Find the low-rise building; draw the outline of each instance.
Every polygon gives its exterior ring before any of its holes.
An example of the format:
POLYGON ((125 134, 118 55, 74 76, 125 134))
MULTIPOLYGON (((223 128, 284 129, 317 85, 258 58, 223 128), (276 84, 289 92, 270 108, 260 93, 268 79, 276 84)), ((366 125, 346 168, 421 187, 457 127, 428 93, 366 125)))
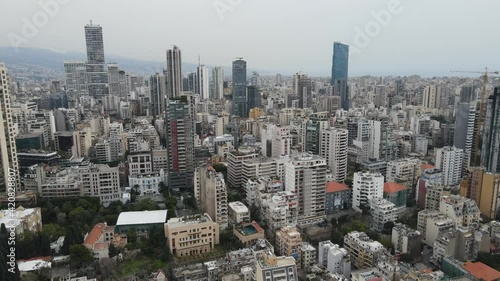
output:
POLYGON ((129 176, 129 185, 132 189, 136 189, 137 192, 139 192, 139 195, 156 194, 160 194, 160 182, 167 182, 166 175, 162 169, 159 173, 141 174, 142 175, 129 176))
POLYGON ((397 210, 396 205, 383 198, 372 198, 370 201, 370 208, 372 217, 372 221, 371 228, 378 232, 382 232, 384 229, 385 223, 390 222, 395 222, 397 219, 397 210))
POLYGON ((42 228, 41 209, 37 207, 38 208, 32 208, 26 209, 21 206, 14 210, 0 210, 0 225, 4 223, 7 228, 15 228, 17 235, 21 234, 26 231, 35 233, 40 232, 42 228))
POLYGON ((121 212, 117 220, 115 228, 115 232, 124 235, 130 230, 135 231, 139 235, 143 236, 147 236, 148 232, 152 227, 157 226, 163 228, 167 218, 167 210, 157 210, 153 211, 143 211, 121 212))
POLYGON ((215 245, 219 244, 219 225, 211 219, 207 213, 202 215, 195 215, 169 219, 165 226, 165 233, 167 240, 167 244, 172 254, 177 257, 195 256, 203 253, 207 253, 214 249, 215 245))
POLYGON ((445 215, 440 213, 439 211, 429 210, 421 210, 418 214, 417 229, 421 234, 422 232, 423 243, 427 244, 427 245, 432 247, 440 232, 449 230, 454 229, 456 225, 454 220, 445 215))
POLYGON ((258 223, 254 221, 250 222, 252 223, 247 222, 243 222, 233 228, 233 234, 247 247, 248 247, 256 243, 259 239, 263 239, 265 238, 264 229, 262 229, 258 223))
POLYGON ((241 202, 237 201, 235 202, 231 202, 228 204, 229 210, 229 216, 232 221, 236 223, 247 222, 251 221, 250 220, 250 212, 247 206, 241 202))
POLYGON ((381 243, 371 240, 364 232, 353 231, 344 236, 344 246, 351 258, 351 263, 354 268, 359 269, 364 269, 376 266, 377 256, 384 251, 384 247, 381 243))
POLYGON ((351 199, 351 195, 352 191, 346 184, 331 181, 326 183, 326 187, 325 210, 326 214, 330 214, 335 213, 341 210, 348 209, 352 207, 351 199))
POLYGON ((263 253, 263 259, 257 261, 255 275, 256 281, 293 281, 298 280, 297 269, 294 258, 288 256, 284 256, 278 257, 271 253, 263 253))

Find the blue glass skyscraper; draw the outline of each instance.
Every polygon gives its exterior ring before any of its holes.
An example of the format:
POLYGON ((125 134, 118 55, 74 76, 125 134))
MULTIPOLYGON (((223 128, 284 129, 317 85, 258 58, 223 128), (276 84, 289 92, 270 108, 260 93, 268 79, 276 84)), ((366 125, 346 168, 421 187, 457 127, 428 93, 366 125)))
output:
POLYGON ((232 84, 233 114, 241 117, 248 117, 247 92, 247 63, 243 59, 239 59, 233 62, 232 69, 232 78, 233 86, 232 84))
POLYGON ((341 102, 341 106, 344 110, 348 110, 350 106, 350 102, 348 99, 348 88, 347 84, 348 76, 349 49, 349 46, 345 44, 339 42, 335 42, 333 48, 332 73, 331 81, 331 85, 334 87, 335 95, 340 96, 341 102))

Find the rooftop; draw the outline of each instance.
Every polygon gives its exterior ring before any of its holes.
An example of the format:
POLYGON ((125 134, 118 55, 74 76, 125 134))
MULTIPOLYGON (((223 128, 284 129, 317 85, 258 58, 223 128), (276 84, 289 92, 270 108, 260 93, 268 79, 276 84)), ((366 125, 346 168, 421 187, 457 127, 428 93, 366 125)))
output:
POLYGON ((331 181, 326 183, 326 193, 332 193, 334 192, 347 191, 351 189, 345 184, 343 183, 333 182, 335 181, 331 181))
POLYGON ((99 239, 102 234, 104 229, 106 228, 106 224, 104 223, 97 223, 90 232, 85 238, 83 244, 89 245, 93 246, 99 239))
POLYGON ((387 193, 393 193, 405 190, 409 189, 408 188, 404 186, 394 182, 388 182, 384 183, 384 192, 387 193))
POLYGON ((422 170, 431 169, 435 168, 436 167, 430 164, 422 164, 421 167, 422 170))
POLYGON ((231 202, 228 204, 230 208, 234 210, 234 211, 238 213, 249 212, 249 210, 247 206, 241 202, 237 201, 233 202, 231 202))
POLYGON ((44 268, 51 268, 51 258, 52 257, 49 256, 45 257, 37 257, 29 259, 23 260, 19 260, 18 263, 18 267, 20 272, 24 272, 35 271, 44 268))
POLYGON ((129 225, 152 224, 162 224, 166 222, 167 210, 157 210, 155 211, 148 211, 126 212, 121 212, 118 218, 116 225, 129 225))
POLYGON ((481 280, 488 281, 492 281, 500 279, 500 272, 480 262, 465 262, 464 265, 464 269, 466 270, 472 275, 477 278, 481 280))

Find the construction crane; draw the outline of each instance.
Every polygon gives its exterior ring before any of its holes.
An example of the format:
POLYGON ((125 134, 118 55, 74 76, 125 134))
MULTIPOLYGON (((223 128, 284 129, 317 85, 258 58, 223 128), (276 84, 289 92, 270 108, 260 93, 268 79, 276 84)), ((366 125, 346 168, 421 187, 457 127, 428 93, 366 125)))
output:
POLYGON ((486 66, 484 71, 450 71, 457 73, 472 73, 483 74, 480 76, 482 79, 482 87, 480 99, 480 107, 479 120, 476 133, 475 140, 474 162, 477 166, 479 163, 479 158, 480 154, 479 150, 479 146, 481 131, 484 124, 484 118, 486 103, 486 88, 488 81, 489 75, 496 75, 500 74, 500 71, 489 71, 486 66))

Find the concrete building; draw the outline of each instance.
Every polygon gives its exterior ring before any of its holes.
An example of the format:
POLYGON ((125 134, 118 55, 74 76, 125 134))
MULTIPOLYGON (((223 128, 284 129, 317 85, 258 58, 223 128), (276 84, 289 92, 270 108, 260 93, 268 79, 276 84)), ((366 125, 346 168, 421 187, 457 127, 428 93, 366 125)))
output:
POLYGON ((251 222, 243 222, 233 227, 233 234, 239 239, 241 243, 247 247, 254 245, 258 240, 265 239, 265 235, 264 230, 257 222, 253 221, 251 222))
POLYGON ((234 150, 228 153, 227 158, 227 173, 228 185, 234 188, 238 188, 243 187, 241 186, 247 182, 242 182, 241 171, 242 162, 247 159, 256 158, 258 155, 254 148, 247 148, 241 147, 237 150, 234 150))
POLYGON ((101 99, 108 94, 108 69, 105 61, 103 35, 102 27, 98 25, 93 25, 92 22, 90 24, 85 26, 85 36, 87 52, 87 61, 86 65, 88 94, 95 99, 101 99))
POLYGON ((417 229, 422 235, 423 240, 421 241, 425 244, 432 247, 440 232, 454 229, 456 225, 454 220, 443 214, 438 211, 425 209, 419 212, 418 215, 417 229))
POLYGON ((64 61, 65 82, 66 86, 66 90, 68 94, 72 96, 75 95, 84 95, 88 94, 87 81, 88 77, 87 76, 87 69, 85 61, 64 61))
POLYGON ((440 200, 440 206, 439 211, 455 221, 455 225, 460 226, 469 226, 476 223, 480 221, 480 211, 476 204, 473 200, 462 197, 458 195, 451 195, 447 196, 442 196, 440 200))
POLYGON ((282 192, 268 193, 259 197, 259 203, 261 211, 265 218, 270 231, 271 238, 273 238, 277 231, 286 226, 296 226, 297 224, 298 203, 297 194, 290 191, 280 191, 282 192))
POLYGON ((464 159, 462 167, 462 174, 465 174, 465 170, 469 167, 476 153, 474 145, 476 141, 475 135, 477 131, 478 121, 476 117, 478 117, 477 102, 475 101, 468 101, 466 102, 460 102, 457 109, 455 121, 454 143, 454 147, 464 150, 464 159))
POLYGON ((416 181, 420 175, 420 160, 413 158, 405 158, 387 162, 386 182, 394 182, 402 185, 408 188, 411 188, 415 185, 416 181))
POLYGON ((425 209, 432 210, 437 210, 437 212, 440 208, 441 201, 441 197, 446 195, 450 195, 450 190, 446 188, 439 184, 437 185, 428 185, 427 190, 425 196, 425 209))
POLYGON ((11 88, 7 74, 7 69, 4 63, 0 63, 0 143, 0 156, 2 168, 0 171, 0 190, 9 192, 13 191, 8 189, 14 183, 16 187, 20 187, 20 182, 19 167, 16 148, 15 135, 13 134, 14 126, 12 119, 12 115, 10 106, 11 100, 10 92, 11 88))
POLYGON ((119 234, 124 235, 131 229, 135 231, 138 235, 146 237, 152 227, 158 227, 163 228, 167 219, 167 210, 156 210, 154 211, 141 211, 121 212, 118 217, 115 227, 114 231, 119 234))
POLYGON ((326 185, 325 210, 326 214, 330 214, 338 212, 345 209, 350 209, 352 206, 352 201, 351 199, 352 191, 346 184, 340 183, 333 181, 329 181, 326 185))
POLYGON ((272 252, 267 252, 262 255, 264 259, 256 261, 256 266, 255 277, 256 281, 291 281, 298 280, 297 269, 296 263, 294 258, 285 256, 277 257, 272 252))
POLYGON ((167 244, 172 254, 177 257, 195 256, 203 253, 207 253, 214 249, 215 245, 219 244, 219 225, 212 220, 208 214, 196 215, 169 219, 165 225, 165 233, 167 240, 167 244))
POLYGON ((432 168, 422 169, 421 177, 417 182, 416 190, 416 194, 417 206, 420 208, 425 208, 427 190, 428 186, 442 186, 442 173, 440 169, 433 168, 435 166, 429 165, 432 168))
POLYGON ((309 154, 301 154, 290 158, 290 159, 286 164, 286 172, 285 179, 287 191, 292 191, 296 192, 298 199, 298 217, 299 223, 308 223, 322 218, 325 213, 325 197, 326 175, 327 167, 326 160, 318 156, 309 154))
POLYGON ((488 99, 486 103, 486 113, 484 121, 484 126, 482 132, 481 161, 481 166, 486 168, 486 171, 496 173, 500 172, 500 131, 499 127, 500 121, 500 87, 494 87, 494 93, 488 99))
POLYGON ((485 168, 477 167, 472 167, 466 170, 467 172, 462 181, 460 187, 460 195, 467 198, 474 200, 478 206, 482 215, 488 218, 493 219, 497 218, 498 214, 499 206, 500 175, 500 173, 492 173, 486 172, 485 168))
POLYGON ((133 189, 137 188, 137 190, 140 194, 140 196, 146 195, 148 194, 152 195, 156 195, 160 194, 160 183, 166 182, 166 175, 162 169, 159 173, 143 174, 135 176, 129 176, 129 187, 133 188, 133 189))
POLYGON ((167 94, 169 98, 181 96, 180 95, 183 87, 182 82, 182 60, 181 51, 176 45, 171 49, 167 50, 166 54, 167 60, 167 94))
POLYGON ((264 124, 261 134, 262 146, 262 154, 267 157, 278 157, 285 154, 290 155, 292 147, 292 136, 290 131, 290 127, 285 126, 283 127, 273 124, 264 124))
POLYGON ((342 182, 346 179, 347 175, 347 158, 348 136, 348 131, 345 129, 341 129, 331 128, 329 129, 322 129, 321 133, 319 155, 326 159, 327 165, 333 175, 333 180, 338 182, 342 182))
POLYGON ((350 276, 351 266, 350 258, 346 249, 340 248, 338 244, 334 244, 330 241, 323 241, 319 242, 318 249, 318 261, 319 265, 327 269, 331 273, 335 273, 343 276, 347 278, 351 277, 350 276))
POLYGON ((228 209, 227 188, 225 183, 223 174, 215 171, 213 167, 209 166, 210 167, 200 167, 196 169, 195 182, 195 197, 201 211, 208 214, 223 229, 228 226, 228 209))
POLYGON ((440 264, 442 258, 450 256, 460 261, 466 261, 473 260, 478 257, 474 255, 474 232, 471 228, 457 227, 457 229, 441 232, 439 234, 436 240, 433 245, 433 254, 431 258, 431 262, 435 264, 440 264))
POLYGON ((210 97, 213 99, 218 99, 222 100, 224 98, 223 93, 224 95, 224 70, 221 66, 217 66, 213 68, 212 69, 211 93, 210 97))
POLYGON ((233 115, 243 117, 247 117, 249 109, 247 103, 247 62, 240 58, 232 63, 232 89, 233 105, 232 107, 233 111, 233 115))
POLYGON ((396 223, 392 230, 391 241, 394 248, 396 254, 409 254, 410 256, 415 258, 421 256, 422 236, 420 232, 410 228, 406 225, 400 223, 396 223))
POLYGON ((442 170, 443 176, 443 182, 442 182, 444 186, 454 186, 459 185, 462 173, 462 167, 464 154, 463 150, 453 147, 445 147, 437 149, 436 154, 436 167, 442 170))
POLYGON ((377 173, 369 173, 358 172, 354 173, 353 188, 352 194, 353 194, 352 202, 354 207, 359 209, 361 205, 362 206, 369 207, 369 201, 373 198, 383 198, 384 184, 384 178, 381 174, 377 173))
POLYGON ((395 204, 385 199, 381 198, 373 198, 369 200, 370 204, 370 212, 372 216, 372 221, 371 228, 378 232, 383 232, 385 223, 390 222, 395 222, 398 216, 398 212, 395 204))
POLYGON ((26 208, 26 209, 20 206, 14 210, 0 210, 0 225, 4 224, 8 229, 11 228, 15 229, 16 234, 20 235, 25 232, 29 232, 36 233, 42 231, 42 225, 41 208, 26 208))
POLYGON ((99 197, 101 205, 108 206, 112 202, 118 201, 121 197, 119 167, 109 167, 108 165, 100 164, 93 164, 86 167, 80 167, 75 171, 79 174, 81 179, 84 196, 99 197))
POLYGON ((439 108, 441 107, 441 103, 442 87, 437 85, 431 85, 429 86, 428 86, 424 89, 423 102, 422 104, 424 108, 431 109, 435 108, 439 108))
POLYGON ((246 222, 250 222, 250 212, 247 206, 241 202, 237 201, 233 202, 228 203, 229 211, 229 217, 233 222, 237 223, 246 222))
POLYGON ((196 85, 197 87, 195 93, 199 95, 201 99, 209 99, 210 97, 210 88, 209 81, 208 68, 204 65, 199 65, 197 68, 197 73, 196 78, 197 76, 197 81, 196 85))
POLYGON ((317 252, 315 247, 314 247, 310 244, 306 242, 303 242, 301 247, 300 248, 300 258, 301 256, 300 264, 300 268, 306 271, 310 269, 317 261, 317 252))
POLYGON ((143 151, 141 152, 133 152, 129 154, 128 159, 128 171, 130 176, 139 176, 143 174, 148 174, 152 173, 153 167, 152 159, 151 154, 150 152, 143 151))
POLYGON ((288 256, 292 256, 298 263, 300 260, 300 249, 302 245, 302 239, 300 233, 296 227, 291 227, 285 226, 276 232, 276 237, 275 248, 277 255, 288 256))
POLYGON ((370 268, 375 266, 377 261, 377 256, 384 250, 384 246, 380 243, 372 240, 363 232, 353 231, 344 236, 344 247, 347 251, 351 259, 351 265, 356 269, 363 269, 370 268))

